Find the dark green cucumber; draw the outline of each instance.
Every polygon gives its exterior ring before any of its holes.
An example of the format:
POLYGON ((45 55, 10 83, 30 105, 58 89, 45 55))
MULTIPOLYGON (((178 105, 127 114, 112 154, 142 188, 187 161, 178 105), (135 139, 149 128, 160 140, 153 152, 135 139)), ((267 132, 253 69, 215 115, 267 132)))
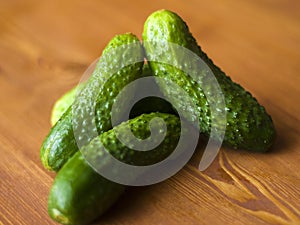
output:
MULTIPOLYGON (((198 120, 200 127, 200 131, 208 136, 211 128, 211 114, 208 102, 203 91, 205 85, 206 73, 205 68, 201 70, 200 66, 190 62, 179 54, 171 45, 167 47, 167 43, 173 43, 188 49, 193 52, 203 60, 209 67, 215 76, 223 93, 225 99, 227 120, 227 124, 224 143, 235 148, 241 148, 256 151, 267 151, 274 141, 276 135, 273 123, 271 118, 266 111, 249 92, 245 91, 241 86, 235 83, 218 67, 208 57, 201 49, 190 32, 188 27, 184 21, 176 14, 167 10, 160 10, 149 16, 144 25, 143 38, 145 51, 151 68, 154 75, 161 78, 170 79, 178 85, 185 91, 196 106, 195 113, 198 116, 193 120, 198 120), (171 59, 175 62, 191 66, 197 74, 199 83, 197 83, 188 75, 181 70, 171 65, 160 63, 165 59, 171 59), (150 60, 155 58, 155 62, 150 60)), ((174 100, 172 103, 175 108, 179 109, 184 107, 184 103, 177 99, 176 93, 172 92, 168 86, 160 86, 165 95, 174 100)), ((205 86, 209 89, 211 87, 205 86)))
MULTIPOLYGON (((177 114, 175 110, 173 109, 171 104, 164 100, 160 98, 154 97, 148 97, 141 100, 134 105, 130 112, 130 118, 134 118, 144 113, 157 112, 168 113, 173 114, 177 114)), ((65 111, 70 110, 75 98, 78 88, 83 88, 84 82, 78 86, 75 87, 66 93, 59 99, 56 102, 52 110, 51 122, 54 126, 56 123, 64 113, 65 111)), ((59 161, 57 165, 62 165, 73 153, 68 150, 62 150, 67 152, 62 161, 58 156, 47 159, 50 160, 59 161)), ((65 138, 62 142, 67 144, 69 146, 64 146, 60 149, 75 149, 79 149, 72 143, 74 142, 67 143, 70 133, 69 135, 61 136, 65 138)), ((152 76, 151 71, 148 66, 149 65, 144 65, 143 70, 141 77, 152 76)), ((52 152, 61 150, 55 146, 55 150, 52 150, 52 152)), ((59 123, 62 125, 66 124, 67 120, 59 123)), ((44 151, 43 153, 43 157, 46 158, 48 157, 44 151)), ((55 143, 54 139, 49 143, 55 143)), ((62 156, 63 152, 58 153, 62 156)), ((64 117, 68 117, 65 114, 64 117)), ((54 165, 54 163, 51 164, 54 165)), ((60 127, 62 126, 57 126, 60 127)))
POLYGON ((96 173, 85 161, 80 151, 77 151, 61 169, 58 173, 52 186, 48 200, 48 212, 51 218, 60 223, 65 224, 84 224, 94 219, 99 215, 106 211, 118 198, 126 188, 124 186, 109 181, 96 173))
MULTIPOLYGON (((99 87, 99 84, 106 82, 105 83, 96 100, 96 106, 95 110, 97 130, 99 134, 108 130, 111 129, 111 108, 119 92, 128 84, 142 75, 142 71, 144 55, 142 47, 137 37, 130 33, 118 35, 112 39, 104 50, 102 56, 97 64, 95 69, 84 90, 88 94, 92 87, 99 87), (136 62, 124 67, 116 72, 109 78, 110 74, 109 72, 111 68, 117 68, 119 63, 127 63, 126 59, 136 62), (125 47, 129 45, 132 46, 129 50, 125 47), (118 49, 123 49, 125 51, 118 51, 118 49)), ((50 132, 43 142, 40 152, 41 161, 46 169, 56 171, 75 153, 78 149, 73 130, 74 117, 72 111, 72 106, 70 106, 51 130, 50 132)), ((80 108, 76 108, 76 110, 82 110, 80 108)))
MULTIPOLYGON (((83 157, 79 150, 62 168, 58 173, 51 189, 48 201, 48 210, 50 217, 59 222, 65 224, 86 224, 94 220, 106 211, 118 198, 124 191, 125 186, 113 182, 102 177, 91 168, 83 157)), ((177 116, 163 113, 152 113, 142 115, 119 125, 95 138, 92 142, 81 150, 85 151, 94 150, 94 142, 101 140, 106 149, 117 159, 129 164, 136 165, 151 165, 161 161, 169 155, 175 148, 180 137, 181 128, 180 127, 180 121, 177 116), (137 138, 144 139, 150 136, 149 123, 152 119, 160 116, 164 121, 167 129, 165 138, 158 146, 152 150, 144 152, 132 150, 120 142, 116 136, 115 131, 122 132, 122 136, 126 138, 126 130, 124 134, 124 127, 130 126, 132 132, 137 138)), ((105 160, 101 160, 101 165, 105 165, 105 160)), ((131 138, 128 134, 128 139, 130 142, 131 138)))

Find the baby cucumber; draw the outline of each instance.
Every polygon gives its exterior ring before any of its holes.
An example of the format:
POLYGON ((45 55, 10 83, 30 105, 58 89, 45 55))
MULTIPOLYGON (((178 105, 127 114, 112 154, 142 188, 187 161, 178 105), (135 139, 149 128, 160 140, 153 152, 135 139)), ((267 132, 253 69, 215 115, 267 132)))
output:
MULTIPOLYGON (((130 118, 134 118, 144 113, 158 112, 174 114, 177 114, 170 103, 160 98, 156 97, 150 96, 139 101, 134 105, 130 112, 130 118)), ((57 121, 61 118, 65 111, 71 106, 75 99, 76 93, 77 95, 78 88, 82 88, 85 83, 81 83, 80 85, 75 87, 66 93, 59 99, 56 102, 52 110, 51 121, 52 125, 55 125, 57 121)), ((151 71, 146 63, 143 68, 143 72, 141 77, 152 76, 151 71)), ((75 145, 71 148, 78 149, 75 145)), ((65 161, 59 162, 59 164, 63 164, 65 161)), ((71 154, 68 155, 70 156, 66 155, 66 158, 71 156, 71 154)), ((53 160, 58 160, 58 158, 53 158, 53 160)), ((56 148, 57 152, 60 148, 56 148)), ((68 148, 66 146, 64 149, 68 148)), ((68 143, 71 144, 73 143, 68 143)))
POLYGON ((79 85, 74 87, 70 90, 67 92, 56 101, 52 109, 51 115, 51 119, 50 121, 52 126, 54 126, 56 123, 62 116, 67 109, 71 106, 75 99, 78 89, 82 88, 84 84, 85 83, 80 83, 79 85))
MULTIPOLYGON (((225 134, 224 143, 235 148, 241 148, 256 151, 267 151, 274 141, 276 135, 273 123, 271 118, 266 111, 249 92, 245 91, 241 86, 233 82, 220 68, 216 66, 208 56, 203 52, 190 32, 188 27, 184 21, 176 14, 167 10, 161 10, 155 12, 149 16, 144 25, 143 38, 146 56, 149 61, 150 67, 154 75, 158 77, 171 80, 181 87, 189 96, 192 101, 196 106, 194 112, 197 116, 189 119, 199 122, 200 127, 200 131, 208 136, 211 128, 211 116, 210 107, 202 87, 210 88, 205 82, 207 72, 190 62, 188 58, 184 58, 172 45, 167 46, 167 43, 173 43, 190 50, 202 59, 209 67, 215 76, 223 93, 226 107, 227 125, 225 134), (181 70, 171 65, 160 63, 165 59, 170 59, 178 63, 191 66, 197 74, 199 83, 195 82, 190 76, 181 70)), ((185 103, 177 99, 181 99, 167 86, 161 85, 161 89, 164 94, 174 101, 172 103, 175 108, 182 109, 185 107, 185 103)))
MULTIPOLYGON (((141 77, 143 64, 144 54, 142 46, 138 38, 134 35, 130 33, 125 33, 127 34, 117 35, 112 39, 104 50, 103 53, 104 58, 101 57, 95 69, 86 86, 92 87, 108 79, 97 98, 95 114, 97 130, 99 134, 108 130, 111 129, 111 108, 119 92, 128 84, 134 80, 141 77), (109 79, 110 73, 108 72, 111 68, 118 67, 118 64, 125 63, 127 59, 136 62, 126 66, 115 72, 109 79), (129 49, 125 49, 127 45, 134 46, 129 49), (123 51, 116 51, 116 49, 123 49, 123 51)), ((45 168, 49 170, 58 171, 61 167, 78 149, 73 130, 73 119, 72 106, 69 106, 60 119, 54 126, 44 141, 41 148, 40 153, 41 160, 45 168)), ((81 110, 79 107, 75 110, 81 110)), ((85 91, 89 92, 90 88, 85 91)))
MULTIPOLYGON (((118 184, 106 179, 94 171, 87 163, 80 151, 78 151, 65 164, 58 173, 51 189, 48 201, 48 210, 50 217, 59 222, 65 224, 86 224, 94 220, 106 211, 118 198, 124 192, 125 186, 118 184)), ((106 149, 116 158, 128 164, 137 165, 151 165, 161 161, 172 153, 176 146, 180 137, 181 130, 179 118, 174 115, 162 113, 153 113, 149 114, 143 114, 135 118, 121 124, 108 131, 103 133, 91 141, 88 145, 83 147, 83 151, 96 150, 93 142, 101 140, 106 149), (146 152, 133 150, 127 147, 117 139, 115 132, 122 132, 122 136, 130 142, 132 137, 124 131, 125 127, 129 126, 132 132, 137 138, 144 139, 150 136, 149 124, 152 119, 158 117, 163 119, 167 128, 164 140, 155 148, 146 152)), ((101 160, 101 165, 105 166, 105 160, 101 160)))

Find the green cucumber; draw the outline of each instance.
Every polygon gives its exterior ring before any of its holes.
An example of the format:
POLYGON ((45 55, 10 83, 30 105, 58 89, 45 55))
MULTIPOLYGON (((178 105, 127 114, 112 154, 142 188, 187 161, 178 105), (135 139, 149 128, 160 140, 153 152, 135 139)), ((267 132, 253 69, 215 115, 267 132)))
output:
MULTIPOLYGON (((224 95, 225 102, 226 106, 227 124, 224 141, 224 144, 231 146, 231 147, 263 152, 268 150, 273 143, 276 135, 275 129, 271 118, 266 111, 249 92, 245 91, 241 86, 235 83, 218 67, 208 57, 200 48, 185 22, 176 14, 167 10, 160 10, 150 15, 144 25, 143 38, 145 51, 152 71, 155 76, 173 81, 183 89, 190 97, 196 107, 193 113, 197 115, 194 119, 200 126, 200 131, 207 136, 210 134, 211 125, 211 114, 207 98, 206 98, 202 87, 206 85, 205 80, 206 71, 199 69, 199 65, 193 64, 183 57, 171 46, 166 47, 166 43, 172 43, 189 49, 202 59, 209 67, 215 76, 224 95), (161 61, 171 59, 175 62, 179 62, 192 67, 197 74, 200 83, 195 82, 192 78, 181 70, 171 65, 161 63, 161 61), (150 60, 155 58, 155 62, 150 60)), ((172 100, 173 106, 177 109, 186 107, 185 103, 177 99, 176 93, 172 92, 168 86, 161 85, 162 92, 172 100)), ((194 118, 186 118, 192 120, 194 118)), ((209 90, 210 87, 206 86, 209 90)))
MULTIPOLYGON (((102 56, 96 66, 96 68, 93 73, 86 86, 87 88, 86 92, 89 92, 89 87, 96 87, 107 79, 107 81, 101 90, 96 100, 96 108, 95 113, 97 130, 99 134, 108 130, 111 129, 111 108, 119 92, 128 84, 134 80, 141 77, 143 64, 144 54, 141 44, 136 36, 130 33, 116 36, 112 39, 104 50, 102 56), (136 63, 126 66, 116 72, 109 78, 110 74, 108 71, 113 67, 117 67, 119 63, 124 63, 125 59, 131 60, 136 63), (115 50, 124 48, 124 51, 115 53, 115 50), (134 48, 126 49, 127 45, 134 46, 134 48)), ((54 171, 58 171, 61 167, 78 149, 73 130, 73 120, 72 105, 65 112, 60 119, 54 126, 43 142, 40 152, 40 157, 43 164, 46 169, 54 171)), ((76 110, 81 110, 80 108, 76 110)))
MULTIPOLYGON (((134 105, 130 113, 130 118, 134 118, 144 113, 157 112, 176 114, 176 113, 172 107, 172 105, 166 101, 160 98, 151 96, 141 100, 134 105)), ((51 124, 53 127, 56 123, 61 117, 66 110, 72 105, 74 101, 79 88, 83 88, 83 87, 85 83, 80 83, 79 85, 74 87, 57 100, 54 105, 52 109, 51 118, 51 124)), ((151 76, 152 76, 152 73, 148 65, 149 64, 145 64, 143 68, 143 73, 142 77, 151 76)))
POLYGON ((75 99, 77 91, 84 86, 84 83, 80 83, 79 85, 74 87, 70 90, 67 92, 56 101, 52 109, 51 115, 51 119, 50 121, 52 126, 54 126, 56 123, 62 116, 67 109, 71 106, 75 99))
MULTIPOLYGON (((48 201, 48 211, 50 216, 56 221, 65 224, 86 224, 94 220, 106 211, 118 198, 124 192, 125 186, 113 182, 101 176, 92 169, 87 163, 79 150, 62 168, 58 173, 51 189, 48 201)), ((153 113, 149 114, 144 114, 121 124, 95 138, 89 145, 83 147, 82 151, 96 150, 93 143, 101 140, 106 149, 117 159, 132 165, 151 165, 161 161, 172 153, 176 146, 180 137, 181 128, 179 118, 175 115, 160 113, 153 113), (167 128, 164 140, 155 148, 149 151, 136 151, 129 148, 120 142, 116 136, 115 132, 121 132, 123 136, 130 142, 132 137, 123 130, 128 124, 136 138, 145 139, 150 136, 149 124, 152 119, 158 117, 163 119, 167 128)), ((105 160, 101 160, 101 165, 105 166, 105 160)))

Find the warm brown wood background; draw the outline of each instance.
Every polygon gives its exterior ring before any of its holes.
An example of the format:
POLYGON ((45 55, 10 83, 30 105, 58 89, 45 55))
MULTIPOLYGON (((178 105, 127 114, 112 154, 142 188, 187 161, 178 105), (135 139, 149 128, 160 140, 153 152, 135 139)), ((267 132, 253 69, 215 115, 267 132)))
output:
POLYGON ((240 83, 255 95, 273 117, 278 133, 278 139, 272 151, 266 154, 261 154, 223 149, 214 163, 206 172, 198 172, 197 165, 200 153, 195 155, 189 164, 175 176, 165 182, 149 187, 131 188, 109 212, 98 220, 97 224, 210 224, 300 224, 300 130, 299 121, 300 109, 299 105, 300 89, 300 0, 294 0, 221 0, 159 1, 89 0, 85 1, 77 0, 54 1, 50 0, 0 0, 0 7, 0 183, 0 224, 56 224, 47 216, 47 195, 55 175, 44 170, 39 159, 39 149, 43 139, 50 129, 50 110, 56 99, 67 90, 77 84, 82 74, 90 63, 99 56, 103 48, 114 35, 130 31, 141 37, 143 24, 148 15, 155 10, 163 8, 175 11, 186 20, 199 43, 213 60, 236 81, 240 83))

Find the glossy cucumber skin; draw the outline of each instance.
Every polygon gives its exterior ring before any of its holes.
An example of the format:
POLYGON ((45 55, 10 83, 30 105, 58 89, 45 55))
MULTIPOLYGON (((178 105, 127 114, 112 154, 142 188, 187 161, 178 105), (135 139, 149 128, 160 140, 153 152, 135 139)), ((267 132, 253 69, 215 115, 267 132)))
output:
MULTIPOLYGON (((141 44, 136 36, 130 33, 125 33, 127 34, 117 35, 112 39, 104 50, 103 53, 104 58, 100 58, 92 75, 87 84, 91 87, 100 83, 106 79, 108 79, 98 96, 96 102, 96 108, 95 112, 97 121, 96 123, 97 129, 99 134, 108 130, 111 129, 111 107, 120 90, 132 81, 141 77, 143 64, 144 54, 141 44), (125 62, 123 61, 129 57, 133 57, 130 59, 136 59, 137 62, 124 67, 115 73, 108 80, 109 74, 105 73, 113 66, 117 66, 118 62, 125 62), (124 51, 124 54, 116 54, 110 57, 110 53, 116 49, 127 45, 131 45, 135 45, 134 49, 130 51, 124 51)), ((61 167, 78 149, 73 130, 74 118, 72 114, 72 106, 70 106, 50 131, 50 132, 43 142, 40 152, 40 157, 43 164, 46 169, 54 171, 58 171, 61 167)))
MULTIPOLYGON (((78 151, 67 162, 58 173, 51 189, 48 201, 48 210, 50 217, 59 222, 65 224, 86 224, 94 220, 106 211, 118 198, 124 192, 125 186, 113 182, 104 178, 95 172, 86 162, 80 151, 78 151)), ((153 113, 149 114, 144 114, 121 124, 95 138, 89 145, 83 147, 83 150, 94 150, 94 144, 99 138, 108 151, 117 159, 129 164, 138 165, 150 165, 159 162, 168 156, 175 148, 180 137, 180 121, 178 117, 174 115, 161 113, 153 113), (129 125, 134 135, 138 138, 145 139, 150 135, 149 122, 156 117, 162 118, 166 124, 167 130, 165 138, 160 145, 152 150, 144 152, 133 150, 127 147, 118 140, 115 134, 116 129, 126 138, 126 131, 124 131, 124 127, 129 125)), ((105 165, 105 160, 101 160, 101 164, 105 165)), ((128 138, 129 142, 131 140, 129 136, 128 138)))
MULTIPOLYGON (((249 92, 245 91, 240 85, 235 83, 218 67, 208 57, 201 49, 190 32, 188 27, 184 21, 176 14, 167 10, 160 10, 150 15, 146 21, 144 26, 143 37, 145 51, 148 59, 155 58, 164 59, 171 58, 178 61, 182 60, 183 63, 188 63, 173 51, 172 47, 166 51, 164 48, 157 49, 158 43, 166 42, 170 42, 186 48, 192 51, 198 56, 207 64, 214 74, 224 95, 226 107, 227 124, 224 141, 224 144, 231 146, 231 147, 263 152, 268 150, 274 142, 276 135, 275 129, 271 118, 266 111, 249 92)), ((205 85, 201 74, 206 72, 200 70, 197 74, 201 84, 196 83, 186 74, 182 71, 170 65, 153 61, 148 62, 154 75, 158 77, 170 79, 181 87, 189 95, 196 106, 196 112, 193 112, 197 115, 200 127, 200 131, 208 136, 210 132, 211 124, 210 110, 208 102, 200 85, 205 85)), ((174 97, 174 93, 165 86, 161 85, 161 88, 165 95, 174 97)), ((179 108, 183 107, 183 103, 174 98, 173 104, 175 108, 179 108)))
MULTIPOLYGON (((82 88, 85 83, 83 83, 75 87, 66 93, 59 99, 56 102, 52 111, 51 122, 57 127, 49 133, 54 134, 59 134, 61 139, 57 140, 57 136, 51 140, 52 139, 46 138, 48 147, 52 143, 56 143, 60 145, 60 147, 55 146, 48 154, 52 153, 54 156, 49 156, 45 151, 42 156, 44 161, 52 161, 51 163, 47 162, 43 163, 45 165, 53 165, 48 169, 57 171, 78 149, 77 145, 74 139, 72 132, 69 127, 71 120, 70 116, 72 115, 72 112, 66 112, 72 110, 71 107, 77 93, 78 88, 82 88), (59 119, 63 120, 56 124, 59 119), (64 111, 66 113, 64 116, 64 111)), ((134 118, 144 113, 158 112, 174 114, 175 115, 178 113, 173 109, 171 104, 159 98, 153 97, 148 97, 141 100, 134 105, 130 113, 130 118, 134 118)), ((151 72, 148 66, 144 64, 143 71, 141 77, 152 76, 151 72)))
POLYGON ((51 115, 51 119, 50 121, 52 126, 54 126, 56 123, 62 116, 67 109, 71 106, 75 99, 77 91, 84 86, 85 83, 80 83, 79 85, 74 87, 70 90, 63 94, 55 103, 52 109, 51 115))
POLYGON ((70 159, 60 170, 57 175, 52 186, 48 200, 48 212, 51 218, 60 223, 65 224, 85 224, 96 218, 104 212, 115 202, 125 189, 125 186, 111 182, 98 174, 86 163, 80 151, 77 151, 70 159))

